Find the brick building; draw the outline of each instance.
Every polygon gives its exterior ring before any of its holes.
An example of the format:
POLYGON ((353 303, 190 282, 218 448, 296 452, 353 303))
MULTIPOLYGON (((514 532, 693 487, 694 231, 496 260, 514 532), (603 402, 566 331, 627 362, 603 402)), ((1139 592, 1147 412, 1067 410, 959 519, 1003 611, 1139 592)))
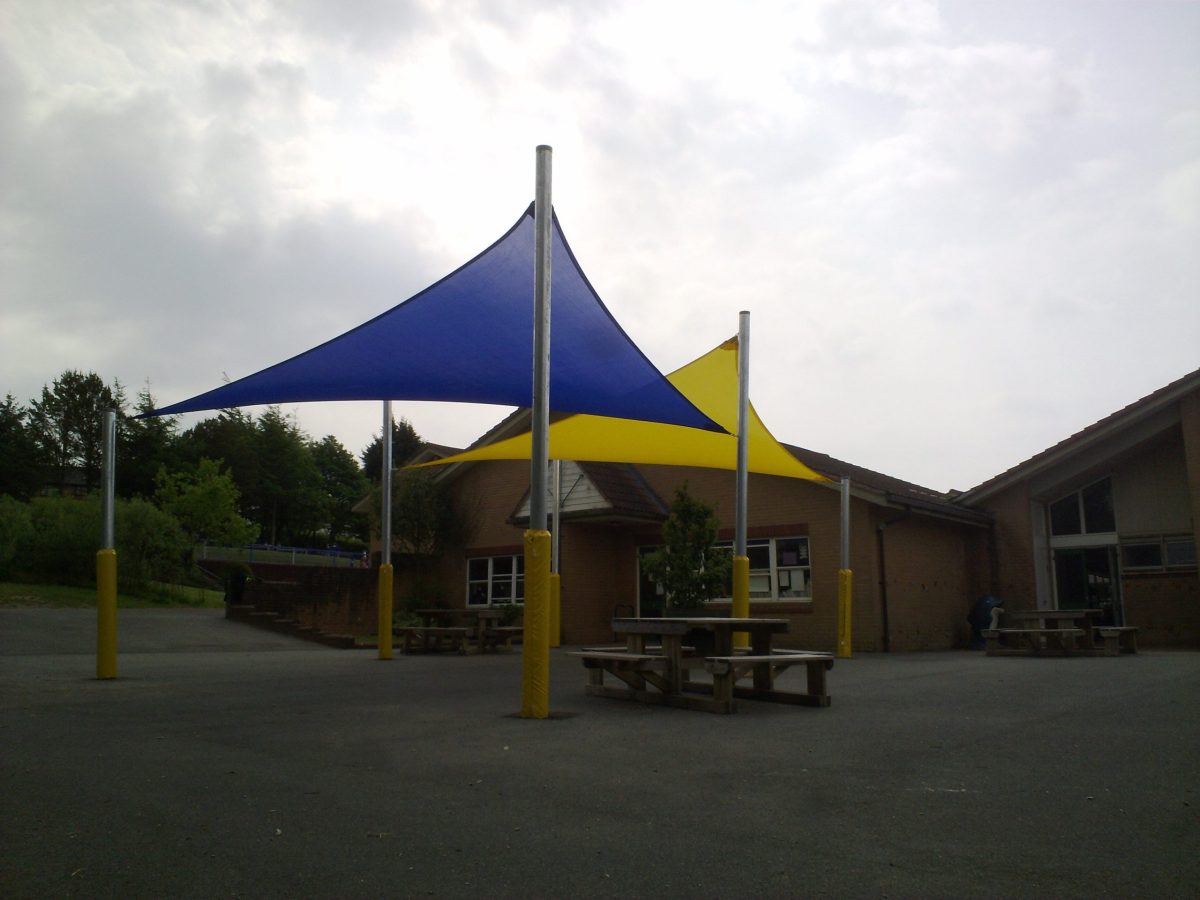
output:
MULTIPOLYGON (((840 540, 839 479, 849 477, 852 484, 850 562, 854 572, 853 647, 860 651, 947 649, 968 644, 967 612, 982 595, 993 594, 1011 608, 1103 606, 1115 620, 1140 627, 1145 644, 1200 645, 1200 601, 1195 522, 1200 519, 1200 371, 1196 371, 968 492, 949 496, 798 447, 787 447, 802 463, 833 480, 827 484, 756 474, 749 477, 748 522, 752 614, 790 619, 787 643, 814 649, 834 649, 840 540)), ((686 481, 692 494, 716 506, 725 539, 733 538, 734 474, 723 470, 564 461, 560 567, 562 582, 562 640, 569 644, 608 640, 612 615, 653 611, 660 603, 655 587, 639 575, 639 555, 659 544, 659 528, 676 487, 686 481)), ((523 597, 522 532, 528 517, 529 465, 525 460, 453 463, 440 472, 472 511, 472 535, 462 553, 441 559, 437 575, 443 596, 453 603, 476 605, 510 602, 523 597)), ((528 427, 528 412, 517 412, 478 442, 501 440, 528 427)), ((446 448, 430 448, 425 457, 444 456, 446 448)))

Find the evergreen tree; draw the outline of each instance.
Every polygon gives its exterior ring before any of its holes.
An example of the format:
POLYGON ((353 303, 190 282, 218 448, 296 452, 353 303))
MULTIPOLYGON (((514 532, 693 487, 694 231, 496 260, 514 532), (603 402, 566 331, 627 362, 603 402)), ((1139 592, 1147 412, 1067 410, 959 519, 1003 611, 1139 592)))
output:
POLYGON ((38 492, 43 483, 43 468, 38 445, 26 424, 27 411, 15 401, 12 395, 8 394, 0 405, 0 495, 9 495, 20 500, 28 500, 38 492))
POLYGON ((345 537, 365 539, 366 517, 352 513, 352 507, 368 493, 370 485, 352 454, 331 434, 318 442, 311 444, 310 450, 320 476, 325 497, 324 515, 329 541, 334 544, 345 537))
POLYGON ((55 467, 61 490, 67 489, 69 472, 75 468, 83 472, 87 489, 91 490, 98 486, 101 474, 102 434, 103 413, 108 409, 124 410, 124 392, 119 382, 109 389, 96 374, 70 370, 65 372, 49 387, 43 387, 41 401, 31 401, 28 418, 29 428, 42 455, 49 465, 55 467))
POLYGON ((305 436, 294 419, 284 416, 277 407, 272 406, 260 418, 256 427, 256 444, 259 467, 258 480, 251 490, 258 513, 257 521, 265 538, 272 544, 312 542, 321 528, 323 516, 323 497, 322 480, 305 436))
MULTIPOLYGON (((397 422, 393 421, 393 438, 392 457, 394 466, 401 466, 418 453, 423 445, 423 441, 406 418, 402 418, 397 422)), ((382 442, 380 436, 376 436, 371 443, 361 454, 363 472, 372 484, 379 484, 382 476, 382 442)))
MULTIPOLYGON (((156 490, 156 478, 161 469, 174 470, 177 466, 178 447, 177 418, 170 416, 141 419, 123 416, 119 424, 118 443, 118 464, 116 468, 116 490, 120 497, 153 497, 156 490)), ((137 414, 143 414, 151 411, 157 406, 147 385, 139 391, 135 407, 137 414)))

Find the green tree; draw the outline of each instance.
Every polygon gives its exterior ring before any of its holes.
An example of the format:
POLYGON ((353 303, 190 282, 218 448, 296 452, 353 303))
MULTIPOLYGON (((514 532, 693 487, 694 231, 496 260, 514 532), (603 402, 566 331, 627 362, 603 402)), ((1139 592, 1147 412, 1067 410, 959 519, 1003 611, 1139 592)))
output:
POLYGON ((27 500, 36 494, 42 485, 43 469, 39 447, 26 423, 27 411, 15 401, 12 395, 8 394, 0 405, 0 495, 8 495, 21 500, 27 500))
POLYGON ((257 527, 238 514, 238 490, 230 474, 221 471, 219 462, 203 458, 194 471, 178 471, 170 473, 161 468, 156 478, 155 501, 160 508, 174 516, 193 540, 206 541, 222 544, 239 545, 251 542, 257 535, 257 527))
POLYGON ((239 513, 252 521, 259 522, 259 512, 253 492, 260 475, 260 465, 257 429, 252 417, 238 409, 225 409, 215 417, 201 421, 179 438, 178 449, 180 460, 197 467, 201 459, 207 458, 221 463, 226 467, 239 491, 240 499, 239 513))
POLYGON ((643 558, 644 571, 652 579, 664 586, 667 606, 680 607, 698 607, 705 601, 721 595, 730 576, 731 558, 728 551, 714 547, 718 531, 718 522, 714 507, 692 496, 685 481, 676 491, 668 517, 662 528, 663 547, 643 558))
POLYGON ((100 482, 102 445, 102 418, 105 410, 112 409, 122 410, 124 406, 124 390, 118 382, 111 389, 95 374, 70 370, 65 372, 48 387, 43 388, 41 399, 30 403, 28 420, 31 433, 47 463, 56 467, 60 486, 64 491, 68 484, 68 475, 73 468, 83 470, 88 490, 95 488, 100 482))
MULTIPOLYGON (((404 417, 397 422, 393 421, 393 465, 398 466, 403 465, 422 448, 423 442, 409 421, 404 417)), ((372 484, 379 484, 382 476, 382 442, 380 436, 375 436, 372 442, 362 451, 361 458, 363 472, 372 484)))
MULTIPOLYGON (((118 460, 116 468, 116 489, 118 496, 127 497, 139 496, 149 498, 154 496, 156 489, 156 476, 161 468, 174 469, 178 463, 177 418, 171 416, 142 419, 121 416, 118 432, 118 460)), ((142 414, 150 412, 157 406, 148 385, 140 389, 135 405, 135 413, 142 414)))
POLYGON ((323 494, 321 477, 305 436, 294 419, 283 415, 278 407, 270 407, 259 419, 256 428, 256 443, 259 462, 259 477, 251 492, 262 532, 272 544, 287 543, 295 544, 312 542, 321 528, 323 515, 323 494))
POLYGON ((360 540, 365 537, 365 518, 352 513, 352 507, 368 493, 370 485, 352 454, 331 434, 310 445, 310 451, 321 478, 324 495, 324 520, 330 542, 337 542, 344 537, 353 537, 360 540))
MULTIPOLYGON (((409 470, 401 473, 393 485, 392 508, 392 526, 393 550, 401 556, 414 573, 414 588, 418 596, 427 596, 432 589, 431 569, 438 557, 467 545, 478 526, 480 514, 478 501, 470 495, 461 495, 452 490, 449 484, 439 479, 436 473, 426 470, 409 470)), ((381 508, 381 487, 372 488, 372 528, 378 535, 381 508)))

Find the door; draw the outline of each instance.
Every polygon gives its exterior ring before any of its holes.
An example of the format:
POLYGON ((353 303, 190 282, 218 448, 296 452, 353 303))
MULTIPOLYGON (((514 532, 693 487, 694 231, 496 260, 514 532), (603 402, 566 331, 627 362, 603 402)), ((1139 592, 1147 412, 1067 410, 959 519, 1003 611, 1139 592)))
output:
POLYGON ((1118 626, 1123 624, 1123 612, 1121 603, 1115 547, 1099 547, 1060 549, 1054 550, 1054 562, 1057 609, 1089 608, 1102 610, 1103 615, 1097 624, 1118 626))

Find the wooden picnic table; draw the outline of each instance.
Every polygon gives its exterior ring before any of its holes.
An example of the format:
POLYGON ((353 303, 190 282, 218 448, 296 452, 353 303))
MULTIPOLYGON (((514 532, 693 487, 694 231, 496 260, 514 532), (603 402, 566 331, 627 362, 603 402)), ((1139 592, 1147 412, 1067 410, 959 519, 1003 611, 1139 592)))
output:
POLYGON ((422 621, 422 626, 397 629, 404 637, 404 652, 410 652, 413 643, 418 642, 425 652, 432 652, 442 649, 443 641, 462 654, 469 653, 473 646, 480 652, 484 652, 489 644, 488 630, 491 625, 500 621, 503 615, 500 610, 489 608, 428 608, 415 611, 422 621))
POLYGON ((1115 655, 1122 651, 1136 652, 1136 628, 1100 624, 1106 611, 1092 608, 1067 608, 1069 609, 1005 610, 1002 615, 1003 627, 983 631, 989 655, 1008 655, 1054 653, 1065 655, 1115 655))
POLYGON ((735 697, 816 706, 830 705, 824 673, 834 664, 832 654, 773 649, 773 636, 788 632, 788 620, 765 618, 700 617, 668 617, 660 618, 613 618, 613 632, 626 638, 625 650, 594 648, 576 652, 589 672, 588 693, 728 714, 735 710, 735 697), (789 666, 803 664, 808 670, 807 692, 782 691, 775 689, 775 677, 789 666), (683 645, 686 635, 696 629, 712 632, 714 651, 702 657, 683 645), (712 675, 711 684, 688 679, 689 669, 702 667, 712 675), (744 652, 735 649, 733 637, 737 632, 750 635, 750 647, 744 652), (619 687, 604 684, 605 673, 615 675, 625 686, 619 687), (753 685, 737 685, 738 679, 752 675, 753 685))

